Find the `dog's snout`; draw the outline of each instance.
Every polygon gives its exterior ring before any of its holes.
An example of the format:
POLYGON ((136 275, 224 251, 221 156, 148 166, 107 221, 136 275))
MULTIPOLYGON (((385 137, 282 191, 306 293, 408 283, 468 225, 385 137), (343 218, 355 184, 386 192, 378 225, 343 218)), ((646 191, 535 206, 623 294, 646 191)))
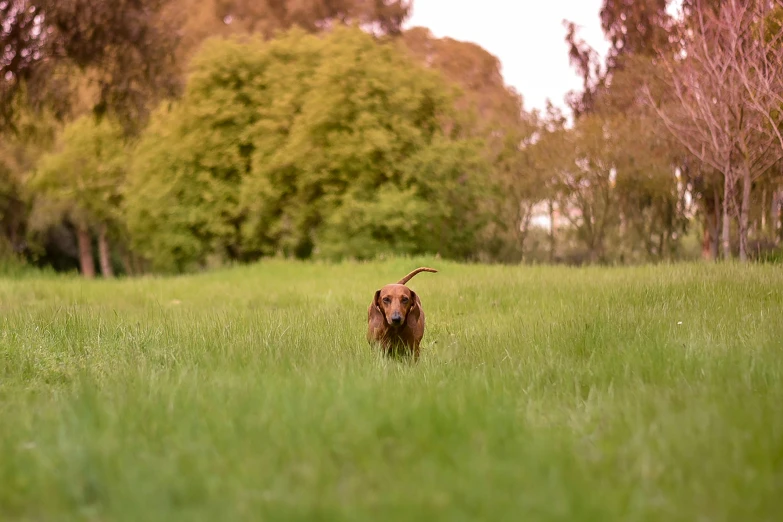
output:
POLYGON ((397 325, 401 323, 402 321, 402 317, 400 313, 398 312, 393 312, 391 316, 391 319, 392 323, 397 325))

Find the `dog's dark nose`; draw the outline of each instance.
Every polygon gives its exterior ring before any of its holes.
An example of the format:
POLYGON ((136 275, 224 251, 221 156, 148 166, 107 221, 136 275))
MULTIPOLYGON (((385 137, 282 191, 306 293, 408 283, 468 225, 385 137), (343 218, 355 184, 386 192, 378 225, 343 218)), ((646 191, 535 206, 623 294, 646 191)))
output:
POLYGON ((402 322, 402 317, 400 313, 398 312, 394 312, 393 314, 392 312, 391 320, 393 324, 398 325, 402 322))

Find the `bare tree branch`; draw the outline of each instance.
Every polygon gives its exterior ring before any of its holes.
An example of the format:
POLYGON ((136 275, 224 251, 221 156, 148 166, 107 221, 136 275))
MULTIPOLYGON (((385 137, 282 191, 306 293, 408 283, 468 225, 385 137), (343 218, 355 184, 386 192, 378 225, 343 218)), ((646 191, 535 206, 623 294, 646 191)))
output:
POLYGON ((664 79, 673 102, 667 105, 657 104, 649 89, 645 90, 647 100, 666 127, 685 148, 701 161, 720 172, 724 182, 723 209, 723 246, 725 258, 730 256, 729 231, 731 205, 737 184, 742 181, 741 202, 739 206, 740 259, 747 259, 748 220, 751 184, 783 158, 783 28, 769 19, 774 9, 783 10, 783 0, 726 0, 716 12, 697 3, 693 26, 685 27, 682 54, 673 56, 662 56, 664 79))

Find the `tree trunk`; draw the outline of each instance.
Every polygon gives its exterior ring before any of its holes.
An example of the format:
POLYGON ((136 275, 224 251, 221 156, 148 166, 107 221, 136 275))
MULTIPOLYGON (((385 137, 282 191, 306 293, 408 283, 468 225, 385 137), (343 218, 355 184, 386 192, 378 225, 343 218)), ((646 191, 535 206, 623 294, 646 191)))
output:
POLYGON ((712 226, 708 217, 705 217, 705 221, 703 229, 702 250, 702 260, 708 261, 713 259, 711 253, 712 236, 711 234, 712 226))
POLYGON ((751 181, 749 169, 746 165, 743 170, 742 185, 742 196, 739 220, 739 256, 741 262, 746 262, 748 258, 749 211, 752 181, 751 181))
POLYGON ((664 215, 665 226, 663 228, 663 232, 665 235, 662 247, 662 260, 669 262, 671 261, 674 248, 672 244, 676 235, 675 226, 675 215, 678 211, 677 207, 669 204, 664 207, 666 211, 664 215))
POLYGON ((130 257, 132 268, 134 275, 141 276, 148 272, 148 268, 147 263, 144 258, 141 257, 131 250, 130 253, 130 257))
POLYGON ((719 216, 719 211, 716 207, 717 212, 714 212, 713 209, 708 209, 705 213, 703 234, 702 247, 702 258, 707 261, 715 261, 717 257, 719 238, 719 228, 718 224, 719 216))
POLYGON ((595 245, 591 245, 589 249, 589 264, 594 265, 598 263, 599 259, 598 247, 595 245))
POLYGON ((722 229, 722 242, 723 256, 725 260, 729 260, 731 256, 730 229, 730 203, 732 199, 732 191, 731 176, 728 174, 724 174, 724 191, 722 219, 723 220, 722 229))
POLYGON ((550 199, 548 202, 548 207, 550 223, 549 248, 549 259, 550 263, 554 263, 556 252, 556 218, 554 206, 554 202, 550 199))
POLYGON ((113 270, 111 262, 110 249, 108 238, 108 228, 105 223, 100 226, 98 239, 99 255, 100 265, 102 276, 105 278, 113 278, 114 276, 113 270))
POLYGON ((130 254, 131 264, 134 275, 139 275, 143 274, 144 270, 143 264, 140 259, 135 253, 131 252, 130 254))
POLYGON ((80 225, 77 229, 77 238, 80 256, 80 264, 82 275, 87 279, 93 279, 95 276, 95 270, 94 259, 92 253, 92 247, 89 229, 85 226, 80 225))
POLYGON ((783 191, 779 191, 777 190, 773 190, 772 197, 770 217, 770 224, 771 232, 775 245, 780 244, 781 234, 781 213, 783 213, 783 191))
POLYGON ((131 277, 134 275, 134 269, 131 254, 127 247, 120 245, 120 256, 122 263, 126 276, 131 277))
POLYGON ((713 225, 714 225, 712 237, 712 242, 710 247, 713 260, 717 261, 719 257, 719 248, 721 228, 720 223, 720 195, 717 186, 714 190, 714 201, 713 210, 714 218, 713 225))
POLYGON ((525 244, 529 230, 529 226, 532 215, 532 206, 526 207, 524 203, 520 203, 517 232, 521 254, 521 260, 523 263, 526 259, 525 252, 525 244))

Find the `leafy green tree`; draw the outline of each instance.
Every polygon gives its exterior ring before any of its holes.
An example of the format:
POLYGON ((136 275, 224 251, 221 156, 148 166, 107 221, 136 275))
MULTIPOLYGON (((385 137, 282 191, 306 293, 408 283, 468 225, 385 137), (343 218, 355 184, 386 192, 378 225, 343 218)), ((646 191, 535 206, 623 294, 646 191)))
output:
POLYGON ((687 229, 686 209, 684 200, 685 176, 676 176, 677 158, 671 153, 679 149, 652 115, 634 114, 626 118, 616 117, 609 121, 608 127, 613 145, 613 163, 616 169, 616 180, 614 187, 620 224, 618 249, 627 260, 650 261, 671 260, 676 255, 680 241, 687 229))
POLYGON ((249 178, 252 169, 266 168, 284 144, 311 77, 314 64, 320 57, 321 40, 296 30, 268 43, 257 38, 244 42, 236 40, 210 40, 193 60, 184 97, 178 103, 161 105, 136 148, 129 179, 127 199, 127 217, 135 249, 155 262, 157 269, 182 270, 202 263, 210 255, 236 260, 251 259, 257 255, 274 253, 278 238, 273 220, 282 209, 273 207, 277 192, 286 190, 282 179, 252 182, 249 178), (249 226, 257 233, 251 238, 243 237, 243 230, 249 226), (242 188, 249 182, 252 188, 242 188))
POLYGON ((488 164, 482 155, 482 143, 472 141, 456 142, 437 137, 434 142, 403 161, 400 176, 400 183, 382 182, 375 188, 366 192, 359 187, 349 187, 338 206, 328 215, 316 241, 320 256, 340 258, 345 256, 362 259, 372 258, 381 253, 410 254, 434 253, 451 259, 468 259, 476 257, 482 246, 477 240, 482 229, 488 222, 490 208, 485 206, 489 195, 486 184, 488 164))
POLYGON ((31 224, 34 229, 42 231, 63 221, 68 221, 76 228, 82 274, 88 278, 94 277, 95 271, 92 253, 92 233, 97 232, 101 271, 104 277, 113 277, 113 271, 110 256, 110 236, 122 229, 121 198, 127 155, 121 126, 112 120, 104 119, 98 122, 92 116, 83 116, 65 127, 59 139, 57 148, 41 158, 27 187, 34 194, 35 204, 31 218, 31 224))
MULTIPOLYGON (((24 248, 26 213, 26 205, 22 195, 20 179, 3 161, 0 165, 0 259, 13 253, 20 254, 24 248)), ((0 151, 5 152, 8 147, 5 143, 0 143, 0 151)))
POLYGON ((16 256, 30 253, 31 247, 27 233, 30 208, 30 202, 25 189, 25 179, 28 172, 33 169, 39 156, 52 147, 59 127, 51 113, 47 111, 34 112, 22 102, 25 97, 16 98, 17 106, 13 108, 15 112, 16 132, 0 131, 0 257, 11 252, 16 256))
POLYGON ((485 249, 493 243, 491 258, 517 259, 524 254, 529 225, 535 205, 545 198, 546 185, 540 178, 541 172, 533 158, 541 149, 532 150, 526 147, 537 131, 536 115, 525 112, 521 95, 506 85, 502 76, 499 59, 476 44, 447 38, 435 38, 427 28, 416 27, 405 31, 400 42, 420 63, 439 72, 460 89, 454 103, 458 114, 450 127, 461 136, 481 138, 486 145, 483 153, 488 163, 486 174, 487 184, 495 189, 495 193, 486 190, 481 199, 491 205, 486 211, 494 218, 483 230, 484 237, 480 239, 485 249))
POLYGON ((444 132, 444 121, 453 110, 452 88, 435 72, 424 69, 394 45, 382 44, 358 29, 337 28, 322 39, 296 29, 268 42, 257 39, 208 42, 193 62, 184 98, 171 107, 160 107, 137 149, 128 186, 127 217, 136 248, 163 269, 182 270, 204 263, 209 256, 241 261, 279 252, 294 256, 365 257, 396 248, 412 252, 440 248, 443 255, 465 255, 473 247, 463 235, 479 226, 483 219, 474 200, 481 192, 477 180, 482 171, 481 145, 455 140, 444 132), (446 209, 431 202, 441 197, 452 205, 446 209), (405 222, 388 215, 395 208, 405 222), (361 224, 365 240, 354 237, 361 224), (454 212, 462 204, 466 212, 454 212))
POLYGON ((551 177, 554 167, 549 157, 550 149, 541 139, 547 132, 539 121, 533 132, 511 132, 506 135, 506 141, 500 149, 495 165, 496 175, 503 190, 502 195, 503 207, 499 212, 507 222, 507 228, 513 232, 520 258, 524 259, 526 252, 526 244, 534 212, 539 203, 551 199, 552 193, 551 177))
MULTIPOLYGON (((421 159, 429 146, 440 146, 433 141, 442 135, 441 120, 452 109, 449 86, 437 74, 423 69, 393 46, 379 45, 366 35, 356 30, 335 31, 325 42, 323 60, 316 71, 302 111, 293 124, 290 136, 279 155, 297 174, 291 205, 296 211, 293 227, 296 252, 307 254, 320 245, 319 230, 327 217, 341 207, 346 197, 349 204, 376 200, 378 191, 383 188, 388 196, 396 190, 405 191, 420 184, 422 178, 444 174, 425 171, 414 172, 406 165, 410 161, 421 162, 429 168, 441 167, 421 159)), ((393 226, 390 235, 396 233, 393 226)))
POLYGON ((160 13, 167 0, 0 0, 0 48, 3 52, 0 56, 0 128, 13 124, 12 101, 22 87, 26 87, 30 100, 34 102, 46 102, 67 112, 71 92, 68 85, 68 74, 74 69, 89 71, 99 90, 93 108, 100 113, 107 111, 117 116, 129 129, 143 119, 150 96, 175 92, 180 78, 174 73, 173 60, 178 34, 161 23, 160 13))
POLYGON ((182 103, 169 108, 164 106, 155 113, 135 152, 128 181, 125 204, 127 224, 132 240, 132 248, 153 262, 153 268, 184 270, 195 262, 205 260, 209 254, 236 243, 233 222, 237 216, 236 194, 238 181, 229 179, 236 165, 221 164, 213 172, 208 165, 219 155, 230 156, 232 151, 226 148, 214 149, 215 138, 208 140, 210 147, 205 147, 202 139, 209 130, 189 132, 183 124, 192 123, 193 113, 182 103))
POLYGON ((583 116, 570 132, 561 133, 558 137, 563 140, 564 149, 571 150, 570 154, 566 154, 557 171, 556 191, 559 197, 559 207, 568 211, 564 213, 571 222, 577 237, 586 247, 591 262, 603 262, 608 259, 607 240, 612 230, 619 222, 618 204, 614 187, 616 176, 615 151, 609 130, 604 120, 594 116, 583 116), (568 212, 572 208, 577 212, 568 212))

